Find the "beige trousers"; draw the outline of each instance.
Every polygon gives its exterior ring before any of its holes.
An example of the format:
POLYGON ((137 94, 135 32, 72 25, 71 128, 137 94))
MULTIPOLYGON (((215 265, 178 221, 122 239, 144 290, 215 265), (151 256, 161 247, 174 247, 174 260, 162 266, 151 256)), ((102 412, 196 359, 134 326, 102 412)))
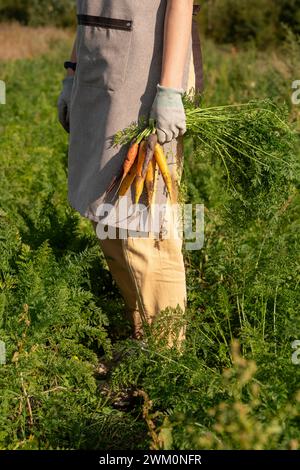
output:
MULTIPOLYGON (((98 239, 110 271, 120 290, 125 302, 127 315, 132 325, 134 338, 141 339, 145 333, 145 325, 151 326, 151 336, 165 339, 169 348, 174 346, 181 350, 182 342, 185 338, 185 325, 183 316, 186 306, 186 286, 185 271, 182 250, 182 240, 169 238, 160 240, 152 238, 129 237, 125 239, 98 239)), ((97 223, 92 222, 95 229, 97 223)))
MULTIPOLYGON (((98 239, 111 273, 118 286, 125 301, 127 314, 133 328, 133 337, 137 339, 142 338, 145 334, 146 325, 152 339, 163 338, 169 347, 176 347, 181 351, 185 337, 186 327, 184 321, 184 314, 186 306, 186 283, 184 262, 182 252, 182 237, 174 228, 178 215, 178 206, 169 202, 164 213, 166 232, 160 237, 155 236, 154 233, 142 233, 142 237, 136 232, 131 232, 127 238, 119 238, 119 228, 115 232, 117 238, 98 239)), ((182 139, 178 139, 177 146, 177 167, 172 175, 173 183, 181 179, 181 173, 183 157, 182 139)), ((97 223, 92 221, 95 230, 97 235, 97 223)))

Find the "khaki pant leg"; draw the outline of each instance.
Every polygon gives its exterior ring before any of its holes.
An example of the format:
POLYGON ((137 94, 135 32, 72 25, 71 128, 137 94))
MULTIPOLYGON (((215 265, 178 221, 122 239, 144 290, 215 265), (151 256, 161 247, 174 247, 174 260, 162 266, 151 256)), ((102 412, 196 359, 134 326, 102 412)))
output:
POLYGON ((182 252, 182 240, 169 238, 158 240, 147 238, 129 237, 123 241, 126 258, 135 283, 138 296, 138 300, 141 316, 148 324, 152 324, 154 320, 158 320, 161 311, 171 307, 170 316, 166 317, 167 324, 159 324, 161 336, 167 338, 168 346, 171 347, 175 345, 180 347, 185 337, 186 326, 183 321, 183 316, 186 306, 186 282, 184 262, 182 252))
MULTIPOLYGON (((133 329, 133 337, 137 339, 143 336, 142 323, 137 300, 136 286, 128 269, 126 260, 124 254, 122 239, 106 239, 102 240, 98 238, 99 243, 104 255, 112 276, 116 283, 124 299, 126 307, 126 314, 132 325, 133 329)), ((91 221, 95 231, 96 229, 97 223, 91 221)))
MULTIPOLYGON (((180 351, 186 336, 186 325, 183 317, 185 312, 187 300, 185 266, 182 251, 182 234, 173 229, 178 216, 178 206, 171 204, 169 198, 166 213, 166 232, 163 238, 158 240, 150 236, 149 238, 129 237, 123 240, 124 252, 130 270, 136 286, 137 298, 141 316, 148 324, 152 324, 155 319, 161 330, 162 335, 166 338, 169 347, 176 346, 180 351), (163 326, 159 320, 160 312, 171 307, 170 316, 166 317, 167 322, 163 326)), ((181 180, 183 165, 183 137, 178 137, 176 151, 176 163, 171 170, 172 178, 176 192, 175 201, 178 197, 178 186, 181 180)))
MULTIPOLYGON (((142 323, 152 324, 154 320, 158 320, 160 312, 170 307, 172 312, 161 336, 167 337, 168 347, 176 345, 180 350, 186 334, 186 326, 182 318, 186 308, 187 301, 185 267, 182 252, 182 239, 172 237, 171 232, 173 212, 168 215, 169 226, 167 230, 169 237, 158 240, 151 236, 147 238, 134 236, 123 239, 115 239, 98 240, 103 251, 112 275, 116 282, 123 296, 132 320, 135 337, 141 337, 143 333, 142 323)), ((179 183, 181 178, 183 159, 183 139, 179 138, 177 144, 176 174, 171 175, 179 183)), ((97 224, 93 223, 94 229, 97 224)))

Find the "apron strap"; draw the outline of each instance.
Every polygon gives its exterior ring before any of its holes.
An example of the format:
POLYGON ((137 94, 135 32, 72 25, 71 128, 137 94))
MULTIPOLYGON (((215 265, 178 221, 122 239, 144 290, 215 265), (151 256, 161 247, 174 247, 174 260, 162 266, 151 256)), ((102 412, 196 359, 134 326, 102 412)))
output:
POLYGON ((202 57, 201 44, 199 30, 197 21, 196 17, 201 8, 199 5, 194 5, 193 9, 192 32, 192 49, 194 65, 195 73, 195 92, 197 93, 202 92, 203 88, 203 66, 202 57))

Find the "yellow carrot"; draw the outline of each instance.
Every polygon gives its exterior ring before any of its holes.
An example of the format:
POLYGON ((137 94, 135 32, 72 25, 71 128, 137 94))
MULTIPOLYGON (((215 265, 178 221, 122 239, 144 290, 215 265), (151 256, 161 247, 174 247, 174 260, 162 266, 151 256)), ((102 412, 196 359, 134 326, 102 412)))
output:
POLYGON ((142 172, 143 164, 145 159, 146 151, 146 142, 144 139, 140 144, 139 148, 137 164, 137 174, 138 176, 142 176, 142 172))
POLYGON ((156 163, 155 156, 153 159, 155 165, 154 168, 154 180, 153 191, 151 203, 154 201, 155 201, 156 194, 158 182, 158 176, 157 178, 158 171, 158 167, 156 163))
POLYGON ((140 144, 139 152, 138 156, 137 165, 136 175, 135 190, 135 204, 138 204, 141 195, 143 191, 144 185, 145 177, 142 177, 142 171, 146 153, 146 142, 143 140, 140 144))
POLYGON ((165 183, 169 194, 172 201, 173 198, 172 183, 172 181, 168 166, 167 161, 162 148, 160 144, 158 142, 155 147, 155 150, 154 155, 159 168, 162 174, 165 183))
POLYGON ((133 182, 136 175, 137 165, 137 161, 135 161, 133 165, 123 180, 120 187, 119 192, 119 196, 124 196, 127 192, 133 182))
POLYGON ((136 177, 135 190, 135 204, 138 204, 140 197, 143 191, 145 178, 141 177, 143 176, 138 176, 136 177))

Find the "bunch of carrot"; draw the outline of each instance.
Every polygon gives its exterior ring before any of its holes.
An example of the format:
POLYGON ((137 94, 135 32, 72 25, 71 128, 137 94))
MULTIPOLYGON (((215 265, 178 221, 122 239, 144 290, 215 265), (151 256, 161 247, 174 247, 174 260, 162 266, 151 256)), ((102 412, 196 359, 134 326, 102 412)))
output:
POLYGON ((131 142, 125 159, 120 174, 114 178, 107 190, 109 193, 119 182, 118 195, 123 197, 134 183, 135 197, 135 204, 138 204, 145 186, 146 186, 148 203, 150 207, 154 198, 156 169, 158 167, 161 173, 171 200, 173 199, 172 181, 168 166, 166 157, 164 154, 162 146, 158 143, 157 136, 154 126, 152 125, 131 142))
MULTIPOLYGON (((286 120, 282 109, 278 108, 271 102, 267 100, 231 105, 208 107, 198 104, 199 99, 185 95, 183 102, 185 108, 187 131, 184 137, 192 140, 194 155, 207 157, 211 155, 220 159, 225 168, 229 187, 233 189, 236 194, 239 190, 235 182, 246 178, 250 185, 256 176, 258 182, 261 176, 275 167, 275 161, 280 162, 285 165, 287 170, 289 165, 285 157, 288 148, 295 139, 295 133, 286 120)), ((154 147, 155 163, 159 166, 170 196, 172 192, 172 185, 167 163, 161 148, 157 143, 153 144, 155 137, 150 135, 155 131, 155 122, 143 117, 136 122, 116 133, 113 140, 115 145, 127 145, 134 142, 131 146, 124 167, 123 179, 127 175, 137 156, 137 164, 132 170, 126 181, 130 185, 130 178, 135 178, 137 201, 144 181, 145 172, 151 159, 151 153, 150 149, 154 147), (144 158, 144 152, 147 156, 143 166, 144 170, 141 174, 141 163, 144 158), (147 143, 144 147, 142 143, 145 138, 147 143), (138 149, 138 142, 141 142, 140 151, 138 149)), ((126 189, 125 180, 120 192, 123 194, 126 189)), ((151 167, 148 174, 150 179, 152 169, 151 167)), ((146 186, 149 184, 146 176, 146 186)))

